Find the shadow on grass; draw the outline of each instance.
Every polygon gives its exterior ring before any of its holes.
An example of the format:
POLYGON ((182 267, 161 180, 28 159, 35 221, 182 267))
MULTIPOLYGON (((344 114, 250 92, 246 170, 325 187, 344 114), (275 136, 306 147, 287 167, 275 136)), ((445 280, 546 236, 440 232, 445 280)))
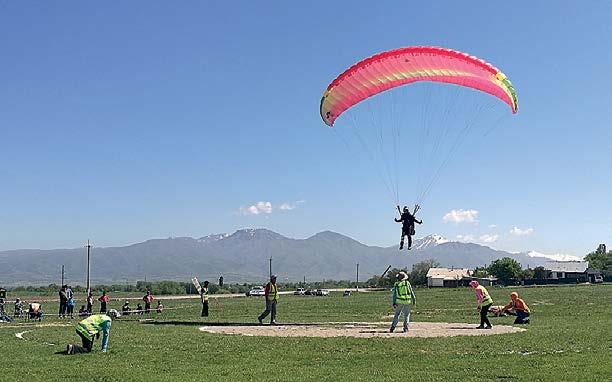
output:
MULTIPOLYGON (((251 327, 270 326, 269 324, 265 324, 238 322, 217 322, 195 321, 145 321, 141 324, 150 325, 163 325, 186 326, 208 326, 215 327, 234 326, 251 327)), ((314 323, 280 323, 275 326, 319 326, 322 324, 314 323)))

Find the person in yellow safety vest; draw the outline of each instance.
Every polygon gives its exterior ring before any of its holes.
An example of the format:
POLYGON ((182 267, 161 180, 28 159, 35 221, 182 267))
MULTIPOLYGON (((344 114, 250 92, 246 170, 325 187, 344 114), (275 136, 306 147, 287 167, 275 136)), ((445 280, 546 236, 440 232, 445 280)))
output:
POLYGON ((474 291, 476 295, 478 302, 477 310, 481 311, 480 312, 480 324, 476 329, 490 329, 493 327, 487 317, 488 312, 493 303, 493 301, 486 288, 478 283, 476 280, 472 280, 469 285, 474 291))
POLYGON ((209 313, 209 282, 205 280, 201 289, 201 296, 202 308, 201 317, 208 317, 209 313))
POLYGON ((399 280, 394 284, 392 296, 392 305, 395 310, 395 312, 389 332, 394 332, 398 322, 400 314, 403 312, 404 316, 403 327, 403 332, 408 332, 410 316, 411 305, 416 303, 416 298, 410 283, 408 280, 408 275, 403 271, 398 273, 396 277, 399 280))
POLYGON ((91 352, 92 350, 94 340, 99 337, 101 331, 103 336, 102 341, 101 351, 106 352, 107 350, 111 324, 112 322, 111 315, 114 319, 121 316, 116 310, 112 309, 109 313, 110 316, 104 314, 100 314, 92 315, 81 321, 75 326, 76 332, 82 340, 82 346, 75 344, 68 344, 66 353, 70 355, 74 354, 87 353, 91 352))
POLYGON ((278 299, 278 289, 276 283, 277 275, 271 275, 269 283, 265 287, 265 297, 266 307, 264 312, 258 316, 259 324, 263 324, 263 320, 269 313, 271 316, 271 320, 270 325, 276 325, 276 307, 278 299))

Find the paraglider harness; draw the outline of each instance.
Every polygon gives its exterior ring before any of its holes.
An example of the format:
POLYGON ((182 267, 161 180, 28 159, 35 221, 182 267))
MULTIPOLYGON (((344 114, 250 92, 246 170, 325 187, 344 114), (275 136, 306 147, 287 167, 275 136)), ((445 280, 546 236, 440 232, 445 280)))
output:
MULTIPOLYGON (((415 234, 415 226, 413 221, 412 224, 409 225, 408 232, 402 232, 407 235, 414 236, 415 234)), ((414 210, 413 211, 411 215, 414 218, 416 214, 420 209, 421 208, 419 204, 415 204, 414 210)), ((400 215, 400 219, 402 216, 402 211, 398 204, 397 208, 400 215)), ((402 229, 404 228, 403 226, 402 229)))

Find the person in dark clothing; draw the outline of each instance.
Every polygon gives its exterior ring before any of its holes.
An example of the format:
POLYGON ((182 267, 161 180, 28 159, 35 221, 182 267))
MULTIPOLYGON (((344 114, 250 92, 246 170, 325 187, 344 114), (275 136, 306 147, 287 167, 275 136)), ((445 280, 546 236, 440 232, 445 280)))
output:
POLYGON ((270 281, 265 287, 265 298, 266 306, 264 312, 258 316, 258 321, 260 325, 263 323, 263 319, 270 313, 271 319, 270 325, 277 325, 276 320, 276 309, 278 298, 278 288, 276 284, 277 279, 276 275, 271 275, 270 281))
POLYGON ((125 302, 122 308, 122 315, 127 316, 130 314, 130 310, 129 301, 125 301, 125 302))
POLYGON ((209 282, 205 280, 201 289, 201 296, 202 308, 201 317, 208 317, 209 313, 209 282))
POLYGON ((87 309, 86 309, 89 314, 92 314, 93 310, 94 297, 92 293, 93 292, 89 292, 87 299, 87 309))
POLYGON ((67 304, 68 298, 66 290, 67 290, 67 286, 63 285, 60 290, 59 293, 59 308, 58 317, 63 319, 66 315, 67 309, 67 304))
MULTIPOLYGON (((407 249, 410 250, 412 243, 412 237, 415 233, 415 228, 414 223, 422 224, 422 221, 417 220, 413 214, 411 214, 407 206, 404 206, 402 211, 398 205, 397 208, 401 215, 400 219, 394 218, 395 222, 402 223, 402 231, 399 250, 403 249, 404 243, 404 237, 407 236, 408 238, 408 245, 407 249)), ((415 207, 415 214, 417 209, 415 207)))

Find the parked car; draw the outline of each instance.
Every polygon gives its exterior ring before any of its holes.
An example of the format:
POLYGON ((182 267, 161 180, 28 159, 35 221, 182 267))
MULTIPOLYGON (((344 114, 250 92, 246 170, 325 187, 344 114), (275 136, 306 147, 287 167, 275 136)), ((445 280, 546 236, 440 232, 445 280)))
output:
POLYGON ((299 288, 292 294, 297 295, 304 295, 306 294, 306 290, 303 288, 299 288))
POLYGON ((250 291, 246 292, 246 295, 247 297, 252 296, 264 296, 265 294, 265 290, 263 286, 254 286, 250 291))
POLYGON ((319 296, 328 296, 329 294, 329 290, 325 289, 319 289, 316 291, 316 295, 319 296))
POLYGON ((309 289, 305 291, 305 295, 316 295, 316 290, 309 289))
POLYGON ((345 290, 343 293, 343 297, 350 297, 351 295, 351 290, 345 290))
POLYGON ((595 276, 594 277, 594 283, 603 283, 604 280, 603 279, 602 275, 597 275, 595 276))

